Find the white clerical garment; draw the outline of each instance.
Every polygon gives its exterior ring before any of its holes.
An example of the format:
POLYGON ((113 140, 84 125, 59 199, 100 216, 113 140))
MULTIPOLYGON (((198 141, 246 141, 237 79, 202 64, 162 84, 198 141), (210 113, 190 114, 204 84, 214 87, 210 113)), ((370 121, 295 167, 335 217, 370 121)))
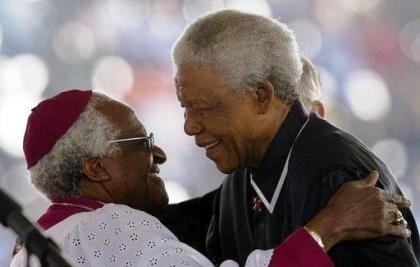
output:
MULTIPOLYGON (((73 215, 47 230, 45 234, 53 239, 60 247, 63 254, 73 266, 166 266, 170 267, 187 266, 214 266, 207 258, 189 246, 181 242, 156 218, 142 211, 133 209, 125 205, 113 204, 105 204, 103 207, 90 212, 84 212, 73 215)), ((246 266, 268 266, 273 253, 273 249, 264 251, 256 250, 249 255, 246 266)), ((13 259, 10 266, 26 266, 26 253, 23 248, 13 259)), ((221 267, 238 266, 236 262, 229 260, 222 263, 221 267)), ((40 266, 35 259, 31 261, 31 266, 40 266)))

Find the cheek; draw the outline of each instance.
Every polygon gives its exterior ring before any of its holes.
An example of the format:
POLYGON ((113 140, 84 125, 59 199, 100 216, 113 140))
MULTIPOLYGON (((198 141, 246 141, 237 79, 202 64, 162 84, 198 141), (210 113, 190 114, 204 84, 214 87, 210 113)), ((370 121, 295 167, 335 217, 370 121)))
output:
POLYGON ((137 158, 128 159, 132 161, 130 162, 132 163, 126 165, 125 167, 129 176, 130 177, 126 177, 127 181, 126 187, 127 185, 133 191, 137 191, 141 190, 143 191, 147 185, 147 176, 151 168, 152 164, 152 160, 148 157, 142 157, 144 158, 135 157, 137 158))
POLYGON ((242 124, 234 124, 229 130, 226 134, 226 139, 224 139, 226 146, 228 152, 225 160, 229 162, 237 167, 242 166, 248 162, 251 156, 253 144, 254 141, 251 137, 252 129, 249 129, 242 124))
POLYGON ((131 168, 135 170, 136 170, 137 174, 144 173, 148 173, 153 163, 153 158, 151 153, 145 153, 139 152, 130 159, 131 163, 131 168))
POLYGON ((236 121, 229 123, 230 127, 226 129, 226 135, 234 145, 236 150, 243 150, 246 145, 248 141, 248 135, 250 131, 250 129, 243 124, 236 121))
POLYGON ((147 189, 148 183, 148 177, 150 166, 151 165, 143 166, 145 165, 140 165, 135 176, 136 182, 140 187, 142 189, 147 189))

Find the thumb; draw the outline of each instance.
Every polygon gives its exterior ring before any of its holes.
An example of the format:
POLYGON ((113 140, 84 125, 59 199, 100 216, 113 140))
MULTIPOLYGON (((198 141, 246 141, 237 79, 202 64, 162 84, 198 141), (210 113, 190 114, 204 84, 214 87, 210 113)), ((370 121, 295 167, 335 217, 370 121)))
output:
POLYGON ((375 185, 379 178, 379 174, 376 170, 372 170, 369 175, 365 177, 361 180, 360 181, 362 186, 367 187, 371 186, 375 186, 375 185))

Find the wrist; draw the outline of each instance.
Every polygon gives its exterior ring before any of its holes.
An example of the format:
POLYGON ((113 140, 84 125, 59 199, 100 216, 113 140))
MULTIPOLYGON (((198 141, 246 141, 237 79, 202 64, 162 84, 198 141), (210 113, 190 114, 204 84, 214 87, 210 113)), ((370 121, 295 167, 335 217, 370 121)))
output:
POLYGON ((340 237, 340 232, 334 218, 330 212, 327 206, 311 220, 305 227, 308 230, 315 232, 320 238, 324 247, 323 248, 326 252, 330 249, 341 240, 340 237))
POLYGON ((322 250, 326 251, 324 243, 321 236, 315 231, 310 228, 306 226, 303 227, 312 238, 318 245, 322 250))

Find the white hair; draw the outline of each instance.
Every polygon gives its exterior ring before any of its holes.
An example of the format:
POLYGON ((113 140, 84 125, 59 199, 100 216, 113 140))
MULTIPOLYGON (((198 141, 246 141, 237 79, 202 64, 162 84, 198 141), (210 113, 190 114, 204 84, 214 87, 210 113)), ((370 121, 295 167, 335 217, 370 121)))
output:
POLYGON ((302 56, 301 58, 303 65, 303 71, 300 82, 299 88, 299 92, 300 98, 306 110, 309 111, 312 109, 312 102, 320 99, 322 95, 322 87, 320 75, 314 64, 306 57, 302 56))
POLYGON ((109 143, 106 141, 116 138, 120 131, 104 114, 97 110, 97 106, 115 100, 97 92, 93 92, 92 96, 84 110, 76 121, 69 129, 55 144, 50 152, 29 169, 32 183, 50 199, 57 197, 61 197, 76 196, 80 194, 80 181, 84 175, 82 169, 82 158, 92 156, 106 155, 107 156, 115 156, 120 153, 120 149, 118 145, 109 143))
POLYGON ((294 102, 298 97, 298 86, 302 70, 298 47, 293 33, 287 26, 275 20, 261 16, 233 10, 223 10, 200 18, 187 27, 175 43, 172 51, 172 55, 175 71, 184 63, 202 64, 215 66, 217 73, 237 90, 241 90, 253 88, 264 79, 268 79, 274 86, 276 96, 286 102, 294 102))

